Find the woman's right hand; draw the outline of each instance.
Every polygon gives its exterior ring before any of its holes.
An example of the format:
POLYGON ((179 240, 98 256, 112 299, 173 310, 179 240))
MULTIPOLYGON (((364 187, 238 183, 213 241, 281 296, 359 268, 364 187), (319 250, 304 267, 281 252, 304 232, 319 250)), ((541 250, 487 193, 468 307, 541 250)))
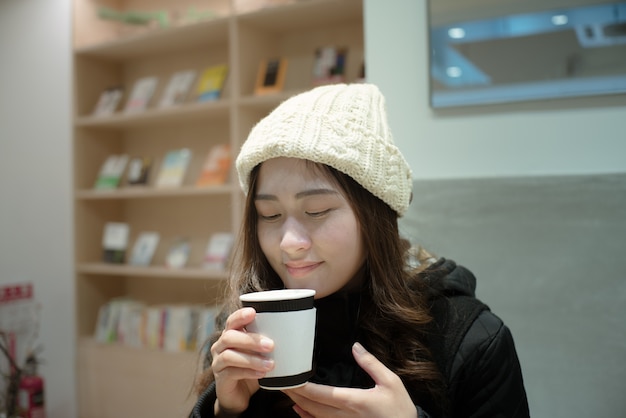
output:
POLYGON ((242 308, 231 314, 227 319, 225 328, 220 337, 211 347, 212 360, 212 369, 215 377, 217 398, 216 409, 216 414, 236 415, 246 410, 251 397, 259 388, 258 380, 274 367, 274 362, 264 356, 275 348, 273 341, 258 334, 246 332, 245 326, 251 323, 255 317, 256 311, 252 308, 242 308))

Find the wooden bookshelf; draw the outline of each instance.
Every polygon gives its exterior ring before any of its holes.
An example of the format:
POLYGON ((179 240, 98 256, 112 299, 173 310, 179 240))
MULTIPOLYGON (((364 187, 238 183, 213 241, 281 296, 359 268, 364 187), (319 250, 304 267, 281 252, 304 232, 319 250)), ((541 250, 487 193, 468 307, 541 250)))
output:
POLYGON ((240 224, 243 200, 233 166, 228 183, 221 186, 197 188, 195 182, 208 151, 216 144, 228 142, 235 154, 255 123, 288 97, 310 88, 315 48, 333 45, 348 47, 346 82, 356 81, 364 58, 362 0, 301 0, 239 13, 235 8, 236 0, 181 0, 177 2, 162 0, 73 0, 73 90, 74 104, 73 155, 75 278, 79 416, 87 418, 177 416, 186 417, 196 397, 189 392, 198 366, 199 353, 193 352, 175 353, 97 343, 93 338, 99 307, 112 298, 123 296, 137 299, 147 304, 185 303, 210 305, 219 303, 228 272, 204 269, 201 264, 208 240, 216 232, 237 232, 240 224), (199 103, 191 96, 179 106, 163 109, 155 106, 173 72, 186 69, 200 70, 221 63, 229 64, 229 74, 221 96, 217 101, 199 103), (150 266, 113 265, 102 262, 102 233, 106 222, 127 222, 131 228, 130 245, 140 231, 151 230, 159 232, 161 241, 150 266), (123 10, 164 10, 182 15, 191 7, 216 12, 212 19, 163 28, 129 28, 119 23, 99 19, 96 12, 101 5, 123 10), (127 94, 136 80, 146 76, 158 76, 159 84, 151 105, 142 113, 126 114, 120 110, 109 116, 93 116, 92 112, 102 91, 110 86, 123 85, 127 94), (110 154, 154 157, 149 183, 143 186, 123 186, 111 191, 93 190, 102 163, 110 154), (183 146, 192 150, 192 160, 182 186, 178 188, 161 189, 154 186, 155 175, 166 152, 183 146), (254 96, 254 88, 259 62, 272 57, 285 57, 289 63, 284 89, 280 93, 254 96), (180 236, 190 237, 192 248, 187 268, 169 269, 163 266, 168 244, 180 236))

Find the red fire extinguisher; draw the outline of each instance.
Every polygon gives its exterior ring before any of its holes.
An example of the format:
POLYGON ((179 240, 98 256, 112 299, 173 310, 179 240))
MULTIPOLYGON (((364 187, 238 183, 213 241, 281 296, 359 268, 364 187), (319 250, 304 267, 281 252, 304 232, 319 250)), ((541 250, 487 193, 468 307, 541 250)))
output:
POLYGON ((44 393, 44 381, 42 377, 37 374, 37 369, 38 363, 36 357, 32 354, 28 354, 19 387, 18 406, 18 416, 24 418, 45 418, 44 393))

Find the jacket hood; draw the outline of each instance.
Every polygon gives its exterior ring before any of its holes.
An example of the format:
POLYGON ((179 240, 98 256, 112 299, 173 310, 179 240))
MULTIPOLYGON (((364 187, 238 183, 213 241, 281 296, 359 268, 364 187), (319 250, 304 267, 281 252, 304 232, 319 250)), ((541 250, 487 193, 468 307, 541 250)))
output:
POLYGON ((453 260, 449 260, 444 258, 441 258, 432 265, 427 268, 424 272, 428 280, 446 296, 451 296, 462 295, 475 297, 476 285, 476 279, 473 273, 464 267, 456 264, 453 260))

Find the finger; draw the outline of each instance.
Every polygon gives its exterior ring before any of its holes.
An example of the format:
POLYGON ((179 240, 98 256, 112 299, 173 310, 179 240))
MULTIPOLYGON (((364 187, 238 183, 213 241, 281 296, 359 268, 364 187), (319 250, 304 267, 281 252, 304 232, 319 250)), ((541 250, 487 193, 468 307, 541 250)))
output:
POLYGON ((255 318, 256 312, 254 308, 246 307, 238 310, 234 312, 227 318, 225 326, 225 330, 234 329, 242 329, 251 322, 255 318))
POLYGON ((309 382, 305 384, 305 385, 295 389, 285 390, 284 392, 295 402, 309 411, 313 403, 326 405, 337 408, 341 408, 347 402, 350 400, 351 392, 355 389, 328 386, 309 382))
POLYGON ((211 346, 211 352, 214 358, 228 349, 232 349, 252 353, 266 353, 271 352, 274 348, 274 344, 273 340, 259 334, 253 333, 248 333, 238 330, 231 330, 225 330, 217 341, 211 346))
POLYGON ((390 386, 391 381, 396 375, 390 370, 373 355, 366 350, 360 343, 357 342, 353 344, 352 351, 354 357, 356 361, 363 370, 367 372, 369 376, 373 379, 376 385, 390 386))
MULTIPOLYGON (((312 390, 290 390, 285 392, 295 403, 297 407, 296 411, 302 417, 323 417, 334 416, 340 410, 343 405, 342 401, 333 398, 330 391, 324 391, 323 397, 318 389, 327 388, 331 390, 335 390, 340 389, 321 385, 315 385, 320 387, 312 390)), ((305 386, 313 385, 314 384, 308 383, 305 386)))
MULTIPOLYGON (((212 365, 213 371, 217 374, 229 368, 240 369, 246 369, 263 375, 274 368, 274 360, 257 355, 235 350, 229 349, 214 358, 212 365)), ((247 376, 252 379, 255 375, 251 375, 247 376)))
POLYGON ((296 404, 293 406, 293 410, 297 413, 300 418, 315 418, 314 416, 310 414, 306 411, 296 404))

